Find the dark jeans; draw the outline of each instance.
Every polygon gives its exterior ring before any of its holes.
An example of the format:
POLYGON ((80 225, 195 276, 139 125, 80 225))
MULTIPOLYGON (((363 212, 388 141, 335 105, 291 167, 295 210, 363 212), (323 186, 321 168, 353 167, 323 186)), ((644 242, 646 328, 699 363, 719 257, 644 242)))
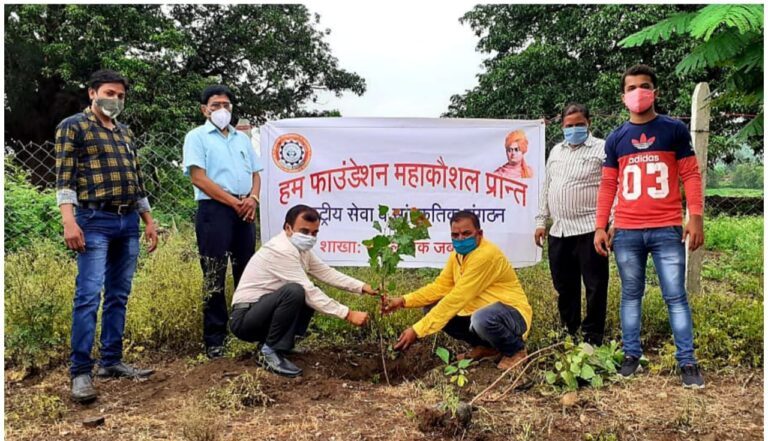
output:
POLYGON ((198 201, 198 209, 195 221, 197 240, 204 280, 205 303, 204 310, 203 337, 206 347, 223 345, 227 334, 227 325, 228 315, 225 297, 225 287, 228 259, 231 259, 233 277, 236 288, 249 260, 255 252, 255 226, 240 219, 233 208, 212 200, 198 201))
MULTIPOLYGON (((511 356, 525 348, 523 336, 528 328, 521 314, 513 307, 497 302, 476 311, 469 316, 456 316, 449 321, 442 330, 455 339, 464 341, 473 346, 483 346, 497 349, 505 356, 511 356)), ((426 310, 432 309, 429 306, 426 310)))
POLYGON ((305 302, 305 289, 297 283, 289 283, 276 291, 263 296, 256 303, 251 303, 248 308, 233 309, 230 321, 230 329, 237 338, 249 342, 263 342, 276 351, 288 351, 293 348, 296 336, 301 336, 305 335, 314 312, 305 302))
POLYGON ((581 235, 559 238, 550 235, 548 240, 550 269, 554 286, 558 294, 558 307, 562 323, 565 325, 569 334, 575 335, 581 327, 585 340, 590 343, 598 345, 602 343, 605 327, 609 273, 609 262, 607 257, 600 256, 594 249, 594 232, 581 235), (581 293, 582 279, 586 290, 586 316, 581 321, 581 293))
POLYGON ((72 321, 70 367, 71 377, 86 373, 91 373, 94 363, 91 353, 95 337, 98 307, 101 302, 101 293, 104 288, 100 353, 102 366, 111 366, 120 362, 122 357, 122 343, 125 320, 126 307, 139 252, 139 216, 137 212, 121 215, 97 210, 77 208, 76 220, 84 235, 85 241, 85 252, 79 253, 77 258, 78 272, 76 279, 72 321))

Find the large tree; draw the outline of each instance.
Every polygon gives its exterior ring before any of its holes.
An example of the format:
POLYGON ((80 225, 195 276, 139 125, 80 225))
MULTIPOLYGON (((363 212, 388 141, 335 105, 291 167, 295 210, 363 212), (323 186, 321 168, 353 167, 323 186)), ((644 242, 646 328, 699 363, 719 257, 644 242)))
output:
MULTIPOLYGON (((764 88, 763 43, 764 18, 763 5, 716 5, 702 6, 698 11, 677 13, 622 40, 619 44, 623 47, 634 47, 642 45, 654 45, 675 35, 684 35, 697 42, 691 52, 677 64, 676 71, 682 75, 715 67, 723 67, 726 71, 725 81, 717 86, 713 93, 715 104, 727 103, 733 106, 743 106, 748 110, 759 109, 759 113, 746 124, 738 134, 737 139, 763 138, 763 92, 764 88)), ((744 118, 733 118, 740 121, 744 118)))
MULTIPOLYGON (((695 45, 690 39, 675 35, 653 47, 645 46, 623 49, 617 44, 624 38, 673 14, 697 10, 698 6, 675 5, 479 5, 461 17, 461 22, 469 24, 480 38, 477 49, 488 55, 476 87, 452 98, 446 116, 493 118, 546 118, 552 123, 547 126, 548 148, 561 139, 558 116, 564 105, 574 101, 587 104, 595 115, 593 119, 594 131, 603 137, 629 116, 620 101, 620 76, 625 69, 633 64, 644 63, 655 67, 658 72, 660 96, 656 105, 664 112, 682 116, 690 114, 690 96, 697 81, 717 82, 723 80, 723 70, 716 67, 680 75, 675 70, 675 66, 695 45)), ((731 120, 717 119, 712 123, 713 131, 736 132, 731 120)))
POLYGON ((91 72, 100 68, 120 70, 132 83, 124 120, 138 131, 162 132, 184 129, 201 121, 197 106, 199 94, 205 85, 221 81, 232 87, 237 96, 235 115, 256 121, 302 114, 306 101, 314 99, 318 90, 329 90, 339 94, 345 91, 361 94, 366 90, 362 77, 340 68, 324 38, 330 31, 319 27, 319 16, 310 14, 306 7, 298 5, 9 5, 5 8, 5 130, 6 138, 40 142, 52 139, 55 125, 64 117, 80 110, 87 105, 86 82, 91 72))

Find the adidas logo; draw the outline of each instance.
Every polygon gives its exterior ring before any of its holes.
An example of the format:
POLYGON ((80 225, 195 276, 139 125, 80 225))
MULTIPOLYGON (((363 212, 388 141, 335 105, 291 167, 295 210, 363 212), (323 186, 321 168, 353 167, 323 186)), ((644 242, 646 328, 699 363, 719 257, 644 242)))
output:
POLYGON ((643 150, 649 148, 655 141, 655 136, 648 138, 643 132, 639 140, 635 139, 632 139, 631 142, 637 149, 643 150))

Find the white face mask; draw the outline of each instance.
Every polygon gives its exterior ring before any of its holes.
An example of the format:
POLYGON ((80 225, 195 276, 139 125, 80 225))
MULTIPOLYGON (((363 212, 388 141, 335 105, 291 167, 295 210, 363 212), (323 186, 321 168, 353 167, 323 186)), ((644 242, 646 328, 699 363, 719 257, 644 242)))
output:
POLYGON ((226 109, 222 108, 211 113, 210 118, 212 123, 217 127, 222 130, 228 126, 231 120, 231 113, 226 109))
POLYGON ((302 233, 294 232, 289 238, 292 244, 300 251, 307 251, 313 248, 317 241, 317 237, 312 236, 308 235, 302 233))

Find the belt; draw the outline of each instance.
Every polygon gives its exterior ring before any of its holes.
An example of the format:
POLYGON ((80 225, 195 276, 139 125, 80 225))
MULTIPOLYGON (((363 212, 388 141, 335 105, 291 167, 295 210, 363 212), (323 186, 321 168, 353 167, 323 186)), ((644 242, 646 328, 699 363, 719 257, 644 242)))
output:
POLYGON ((132 202, 125 204, 115 204, 110 201, 106 201, 102 202, 82 202, 81 205, 84 208, 108 212, 113 213, 120 215, 128 214, 132 212, 137 209, 138 205, 136 202, 132 202))
POLYGON ((245 309, 249 309, 255 302, 253 303, 237 303, 232 305, 232 310, 245 309))
POLYGON ((234 197, 241 200, 249 197, 249 194, 241 195, 236 194, 232 193, 227 193, 234 197))

